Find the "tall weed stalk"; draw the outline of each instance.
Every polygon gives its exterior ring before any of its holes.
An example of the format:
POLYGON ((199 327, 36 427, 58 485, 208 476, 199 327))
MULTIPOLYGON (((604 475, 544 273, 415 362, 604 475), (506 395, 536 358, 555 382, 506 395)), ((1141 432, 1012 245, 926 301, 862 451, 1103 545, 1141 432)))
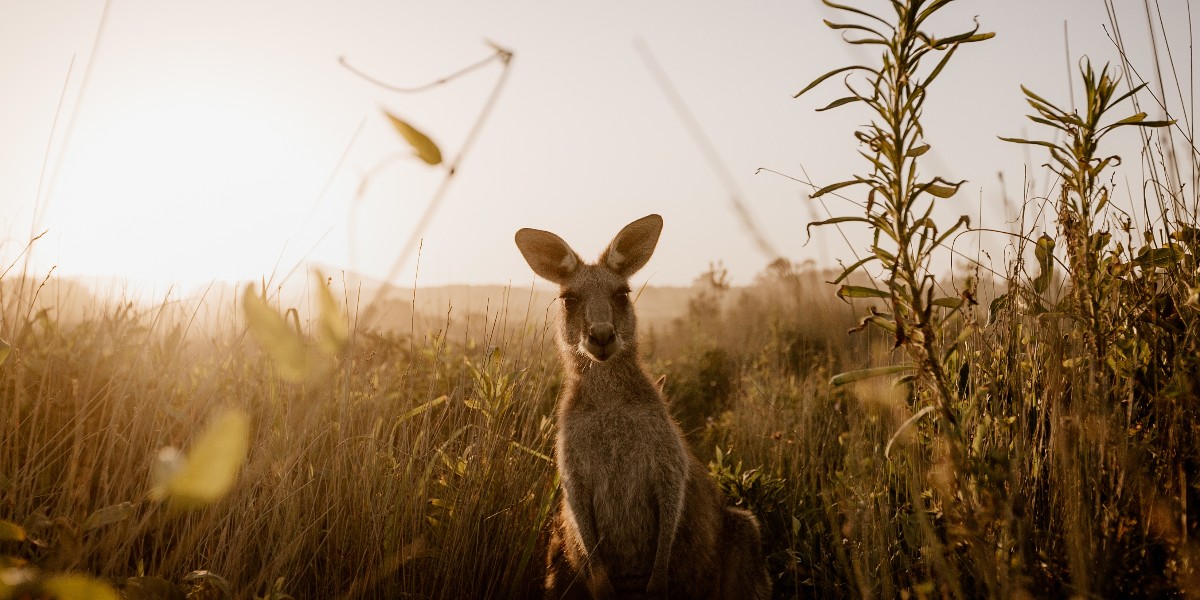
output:
POLYGON ((815 198, 853 187, 866 187, 865 214, 837 217, 808 225, 815 226, 860 223, 868 225, 873 235, 869 256, 847 267, 834 283, 841 283, 851 275, 877 265, 884 271, 882 288, 844 284, 838 290, 839 297, 879 299, 886 309, 873 308, 861 325, 881 328, 893 335, 895 347, 906 352, 910 362, 837 375, 834 385, 902 372, 899 384, 913 384, 912 401, 937 414, 952 480, 944 491, 956 509, 962 536, 975 559, 959 565, 979 589, 954 587, 954 595, 972 594, 993 588, 995 578, 978 515, 978 496, 961 477, 968 475, 968 434, 964 429, 955 378, 959 345, 972 330, 969 307, 975 302, 970 286, 955 296, 943 296, 929 265, 946 240, 970 224, 965 215, 947 227, 932 218, 936 201, 952 198, 963 184, 923 173, 921 158, 931 148, 925 139, 921 116, 932 85, 962 45, 987 40, 995 34, 979 32, 978 24, 969 31, 942 37, 924 31, 929 19, 953 0, 891 2, 892 14, 885 17, 861 9, 824 0, 825 4, 859 20, 845 23, 826 22, 830 28, 842 31, 845 42, 879 48, 879 64, 841 67, 819 77, 798 93, 798 97, 834 76, 845 73, 844 86, 849 94, 833 101, 818 111, 853 105, 864 105, 873 120, 855 133, 870 170, 865 174, 823 187, 811 195, 815 198))

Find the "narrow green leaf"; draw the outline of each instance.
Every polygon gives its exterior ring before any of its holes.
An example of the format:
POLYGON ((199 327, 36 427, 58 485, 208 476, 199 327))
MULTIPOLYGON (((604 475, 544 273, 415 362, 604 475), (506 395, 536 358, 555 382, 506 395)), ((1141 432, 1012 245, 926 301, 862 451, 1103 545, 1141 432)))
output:
POLYGON ((876 257, 880 259, 886 265, 891 265, 896 263, 896 256, 877 244, 876 243, 872 250, 876 257))
POLYGON ((1111 124, 1109 127, 1114 127, 1122 125, 1135 124, 1146 120, 1147 114, 1144 112, 1140 112, 1131 116, 1111 124))
POLYGON ((857 222, 871 224, 870 220, 864 217, 850 216, 844 217, 837 217, 821 221, 811 222, 806 225, 806 234, 810 240, 811 238, 811 229, 814 227, 818 227, 828 225, 834 225, 842 223, 857 222))
MULTIPOLYGON (((1064 123, 1057 119, 1048 119, 1032 115, 1028 115, 1028 118, 1036 123, 1044 125, 1066 132, 1070 132, 1072 126, 1064 123)), ((1006 141, 1015 141, 1010 139, 1006 141)))
POLYGON ((949 61, 956 51, 958 46, 954 44, 942 57, 935 67, 925 79, 922 86, 926 88, 933 82, 942 71, 944 67, 949 61))
POLYGON ((1052 149, 1058 149, 1057 145, 1050 142, 1035 140, 1030 140, 1018 138, 1012 138, 1001 136, 997 136, 1003 141, 1014 143, 1026 144, 1043 146, 1052 149))
POLYGON ((923 144, 910 148, 906 153, 906 157, 917 157, 921 156, 927 152, 930 148, 930 144, 923 144))
POLYGON ((984 32, 986 33, 975 34, 968 37, 964 39, 959 42, 961 44, 972 43, 989 40, 995 37, 995 32, 984 32))
POLYGON ((837 23, 827 20, 823 20, 824 24, 831 29, 838 30, 853 30, 862 31, 873 35, 880 39, 887 39, 887 36, 872 28, 857 24, 837 23))
POLYGON ((936 197, 945 199, 954 196, 958 190, 958 187, 943 186, 934 184, 929 184, 922 190, 936 197))
POLYGON ((1175 124, 1176 120, 1160 121, 1145 121, 1145 113, 1139 113, 1132 116, 1104 127, 1099 130, 1097 137, 1101 136, 1113 129, 1124 126, 1133 126, 1151 128, 1167 127, 1175 124))
MULTIPOLYGON (((1121 164, 1121 161, 1119 157, 1114 155, 1094 162, 1093 165, 1088 168, 1088 172, 1094 177, 1098 176, 1101 171, 1111 165, 1116 166, 1121 164)), ((1093 212, 1098 212, 1100 208, 1096 207, 1093 212)))
POLYGON ((884 376, 900 373, 907 373, 915 370, 915 366, 909 362, 901 364, 870 368, 842 373, 833 376, 830 381, 830 386, 837 387, 863 380, 884 376))
MULTIPOLYGON (((910 231, 916 231, 920 229, 926 229, 931 231, 936 234, 937 228, 937 223, 927 215, 931 214, 932 206, 930 206, 925 215, 918 219, 913 221, 909 227, 910 231)), ((925 231, 921 233, 924 235, 925 231)))
POLYGON ((856 262, 850 266, 845 268, 841 274, 833 281, 828 283, 836 285, 847 278, 851 274, 870 261, 878 260, 878 257, 871 255, 856 262))
POLYGON ((918 26, 932 14, 954 0, 935 0, 930 5, 926 7, 919 13, 914 22, 918 26))
POLYGON ((442 161, 442 156, 439 148, 430 138, 420 131, 413 127, 407 122, 384 110, 385 114, 395 129, 412 147, 421 160, 430 165, 439 165, 442 161))
POLYGON ((848 333, 856 333, 864 330, 870 325, 875 325, 891 333, 896 333, 897 329, 896 323, 890 314, 872 311, 873 314, 862 319, 858 325, 850 329, 848 333))
POLYGON ((962 227, 964 226, 970 231, 970 220, 968 215, 962 215, 956 223, 935 240, 933 247, 941 247, 942 243, 962 227))
POLYGON ((869 287, 849 285, 842 285, 837 292, 837 296, 843 300, 851 298, 891 298, 890 292, 869 287))
MULTIPOLYGON (((966 181, 950 182, 940 177, 936 177, 930 181, 917 185, 915 189, 912 193, 912 199, 915 200, 920 193, 928 193, 939 198, 951 198, 966 181)), ((933 207, 929 206, 925 216, 929 215, 933 207)))
POLYGON ((1127 92, 1123 94, 1114 100, 1109 104, 1115 105, 1130 97, 1134 95, 1143 88, 1147 87, 1148 83, 1143 83, 1136 86, 1127 92))
POLYGON ((971 31, 936 40, 930 46, 940 50, 954 45, 984 41, 992 38, 996 35, 992 32, 984 33, 977 33, 979 26, 978 24, 971 31))
POLYGON ((814 199, 834 191, 857 184, 865 183, 867 182, 857 179, 855 180, 851 180, 840 182, 823 187, 810 195, 810 199, 814 199))
POLYGON ((831 77, 840 73, 856 70, 863 70, 878 75, 877 71, 868 67, 860 65, 853 65, 833 70, 822 75, 814 80, 792 97, 797 98, 831 77))
POLYGON ((848 39, 844 38, 844 42, 854 45, 887 45, 890 43, 886 40, 866 38, 860 39, 848 39))
POLYGON ((866 17, 877 21, 894 30, 894 27, 884 19, 861 9, 859 9, 849 6, 835 3, 829 0, 822 0, 823 3, 829 7, 866 17))
POLYGON ((1022 85, 1020 87, 1024 94, 1029 98, 1035 100, 1043 105, 1053 109, 1060 114, 1068 114, 1064 111, 1063 111, 1048 101, 1039 96, 1031 90, 1022 85))
POLYGON ((840 98, 823 107, 816 109, 817 112, 821 112, 829 110, 851 103, 864 100, 858 96, 849 96, 847 97, 840 98))

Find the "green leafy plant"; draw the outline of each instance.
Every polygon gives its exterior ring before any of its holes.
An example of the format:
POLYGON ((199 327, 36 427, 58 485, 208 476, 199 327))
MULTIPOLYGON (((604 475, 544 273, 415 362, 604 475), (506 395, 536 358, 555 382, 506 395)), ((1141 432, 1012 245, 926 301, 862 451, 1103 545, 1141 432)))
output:
MULTIPOLYGON (((959 346, 972 332, 969 308, 975 301, 971 285, 956 296, 942 296, 930 266, 933 256, 949 238, 970 225, 965 215, 947 227, 933 219, 935 203, 953 197, 963 183, 923 173, 921 159, 930 149, 920 120, 931 86, 962 45, 990 39, 994 34, 980 32, 978 24, 971 30, 943 37, 924 31, 929 19, 954 0, 892 0, 892 14, 885 18, 862 9, 823 0, 826 5, 860 20, 856 22, 825 22, 832 29, 842 31, 845 42, 879 49, 881 61, 876 65, 853 65, 836 69, 818 77, 796 95, 800 96, 842 73, 847 94, 816 110, 821 111, 847 106, 863 106, 872 117, 869 124, 855 132, 870 172, 815 190, 813 198, 865 187, 865 213, 810 223, 808 227, 857 223, 868 225, 873 235, 869 255, 844 269, 833 283, 840 284, 852 275, 877 265, 883 270, 882 287, 841 284, 838 297, 879 300, 886 307, 882 311, 873 306, 859 329, 872 326, 885 330, 908 355, 910 362, 834 376, 834 386, 902 372, 901 382, 916 384, 915 402, 935 406, 954 476, 970 474, 968 433, 963 429, 955 378, 959 346), (927 62, 940 54, 931 68, 927 62)), ((962 527, 973 551, 986 555, 973 493, 947 490, 951 497, 960 498, 962 527)), ((990 560, 971 560, 985 589, 991 588, 993 576, 987 569, 990 560)))
MULTIPOLYGON (((1028 451, 1034 466, 1016 488, 1040 498, 1028 516, 1034 527, 1049 528, 1053 522, 1064 523, 1065 532, 1040 540, 1036 551, 1063 566, 1076 593, 1124 596, 1135 593, 1161 596, 1172 588, 1171 578, 1195 577, 1187 560, 1170 559, 1174 541, 1161 534, 1129 535, 1130 524, 1178 512, 1183 523, 1189 519, 1188 496, 1179 461, 1194 462, 1194 404, 1180 399, 1194 398, 1195 390, 1187 381, 1196 371, 1196 314, 1188 305, 1189 283, 1195 272, 1194 223, 1187 222, 1187 214, 1163 214, 1157 225, 1135 233, 1130 213, 1113 207, 1112 168, 1120 164, 1120 157, 1100 151, 1105 137, 1118 128, 1158 129, 1174 125, 1175 120, 1150 120, 1140 111, 1120 119, 1110 116, 1119 103, 1135 100, 1146 84, 1134 85, 1119 94, 1120 80, 1105 66, 1097 72, 1085 58, 1080 67, 1085 103, 1069 111, 1022 87, 1033 113, 1028 118, 1052 131, 1053 139, 1001 138, 1007 141, 1049 149, 1048 169, 1059 181, 1050 199, 1065 257, 1065 294, 1056 299, 1050 292, 1057 243, 1044 233, 1033 248, 1040 273, 1029 285, 1012 285, 1006 296, 1020 295, 1026 312, 1062 341, 1037 350, 1038 356, 1005 379, 1037 382, 1040 365, 1053 364, 1054 382, 1029 386, 1028 409, 1049 416, 1058 407, 1068 418, 1048 417, 1049 436, 1028 451), (1125 567, 1121 577, 1113 577, 1105 563, 1110 553, 1141 554, 1146 559, 1125 567), (1138 482, 1139 492, 1125 493, 1126 481, 1138 482), (1038 489, 1056 488, 1054 503, 1038 489), (1177 507, 1161 499, 1178 495, 1177 507)), ((1015 312, 1011 319, 1020 327, 1030 320, 1015 312)))
MULTIPOLYGON (((835 283, 878 262, 885 274, 883 289, 843 284, 837 292, 841 298, 873 298, 883 300, 891 312, 875 312, 862 323, 884 328, 894 336, 896 346, 906 348, 915 358, 913 369, 935 389, 939 411, 951 429, 957 421, 948 402, 952 397, 939 334, 945 324, 973 298, 967 293, 960 297, 934 297, 938 287, 929 267, 933 253, 951 236, 970 223, 965 215, 945 229, 932 218, 935 200, 951 198, 964 182, 951 182, 939 176, 923 179, 919 160, 929 149, 920 120, 930 86, 961 45, 989 39, 995 34, 978 32, 978 25, 970 31, 941 38, 921 31, 928 19, 952 0, 891 2, 895 16, 892 22, 862 10, 825 1, 828 6, 874 21, 869 25, 826 22, 833 29, 847 31, 847 43, 880 46, 882 53, 880 66, 852 65, 823 74, 798 93, 798 97, 839 73, 862 73, 866 82, 844 81, 850 95, 835 100, 818 111, 857 103, 867 106, 873 121, 854 135, 866 148, 859 153, 870 163, 871 173, 823 187, 811 195, 815 198, 854 186, 866 186, 865 215, 839 217, 812 223, 808 227, 860 222, 871 227, 873 235, 870 255, 846 268, 835 283), (924 69, 922 61, 937 51, 943 54, 932 69, 924 69)), ((897 372, 892 367, 836 378, 837 383, 897 372)))
MULTIPOLYGON (((1104 181, 1108 168, 1120 164, 1120 156, 1100 154, 1100 143, 1106 135, 1121 127, 1157 128, 1173 125, 1174 120, 1147 120, 1147 113, 1141 112, 1113 121, 1107 117, 1113 108, 1147 86, 1143 83, 1118 96, 1119 77, 1111 76, 1107 64, 1098 73, 1086 59, 1080 67, 1086 102, 1080 110, 1064 110, 1022 85, 1027 101, 1037 114, 1029 115, 1030 120, 1055 130, 1061 138, 1057 141, 1001 137, 1006 141, 1048 148, 1051 159, 1047 166, 1061 181, 1056 199, 1057 226, 1066 244, 1066 256, 1072 282, 1069 312, 1081 322, 1087 334, 1090 350, 1101 360, 1108 355, 1110 347, 1120 333, 1104 315, 1112 312, 1103 305, 1120 297, 1119 282, 1135 267, 1153 269, 1181 259, 1185 253, 1179 245, 1169 244, 1162 248, 1147 248, 1132 262, 1122 259, 1123 248, 1111 246, 1112 232, 1104 221, 1112 190, 1104 181)), ((1052 272, 1054 241, 1044 235, 1035 248, 1042 274, 1032 282, 1037 293, 1046 293, 1052 272)))

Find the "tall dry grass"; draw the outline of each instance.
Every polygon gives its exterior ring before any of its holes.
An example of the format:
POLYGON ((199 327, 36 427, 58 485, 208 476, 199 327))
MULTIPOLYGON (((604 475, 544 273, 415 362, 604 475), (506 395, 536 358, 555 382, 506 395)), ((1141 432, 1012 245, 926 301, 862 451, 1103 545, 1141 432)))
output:
POLYGON ((282 381, 269 357, 248 340, 243 325, 231 322, 217 332, 192 331, 164 306, 146 311, 117 304, 77 323, 61 323, 48 312, 37 315, 9 339, 14 350, 0 371, 6 425, 2 434, 0 516, 23 526, 30 540, 6 549, 43 572, 80 571, 107 579, 146 574, 178 583, 195 570, 210 572, 201 582, 227 581, 237 598, 279 589, 296 597, 395 596, 406 594, 436 597, 523 596, 536 588, 541 565, 542 525, 555 493, 548 416, 558 373, 545 326, 532 322, 501 332, 482 322, 465 344, 446 339, 441 331, 418 332, 416 336, 363 333, 352 336, 333 372, 321 380, 297 384, 282 381), (244 409, 253 423, 249 456, 233 489, 214 506, 180 511, 148 497, 155 457, 163 446, 187 446, 212 415, 228 408, 244 409), (127 504, 113 522, 89 527, 98 511, 127 504))
MULTIPOLYGON (((1177 124, 1148 131, 1143 139, 1144 197, 1134 197, 1083 171, 1052 173, 1054 194, 1024 198, 1028 211, 1062 215, 1054 231, 1011 231, 1013 263, 994 276, 964 264, 976 279, 950 319, 924 317, 922 351, 909 355, 892 330, 878 328, 847 334, 865 317, 878 319, 896 289, 869 294, 867 274, 852 274, 844 303, 825 282, 838 276, 782 262, 769 266, 752 286, 732 288, 718 266, 700 277, 679 319, 643 323, 650 370, 664 375, 673 411, 731 502, 751 508, 761 519, 777 598, 1184 598, 1198 594, 1200 499, 1200 301, 1196 257, 1200 244, 1194 187, 1200 169, 1190 113, 1172 98, 1191 92, 1154 83, 1128 100, 1177 124), (936 359, 942 374, 900 380, 835 377, 867 367, 936 359)), ((223 597, 338 597, 513 598, 538 596, 549 510, 555 499, 552 406, 560 380, 546 308, 513 292, 484 315, 428 317, 401 334, 354 328, 322 376, 291 384, 271 355, 249 336, 240 305, 220 299, 206 316, 175 300, 147 308, 120 302, 79 302, 69 286, 10 277, 0 280, 0 326, 13 350, 0 365, 0 582, 0 599, 56 589, 61 573, 84 573, 134 597, 223 597), (252 422, 249 451, 232 489, 214 504, 182 509, 150 496, 161 448, 191 448, 212 417, 230 408, 242 409, 252 422)), ((907 265, 902 276, 944 290, 963 280, 907 265)), ((303 304, 295 322, 311 344, 321 326, 303 304)), ((347 291, 337 310, 352 325, 358 312, 347 291)), ((1140 83, 1136 64, 1120 66, 1129 89, 1140 83)))

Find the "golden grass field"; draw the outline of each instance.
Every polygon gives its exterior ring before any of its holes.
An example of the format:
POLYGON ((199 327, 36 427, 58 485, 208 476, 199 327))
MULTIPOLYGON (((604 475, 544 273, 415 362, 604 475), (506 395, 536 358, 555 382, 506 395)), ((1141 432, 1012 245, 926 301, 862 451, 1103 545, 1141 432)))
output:
MULTIPOLYGON (((1030 90, 1037 130, 1022 142, 1050 157, 1042 172, 1054 191, 1020 206, 1057 216, 1054 230, 1009 230, 1011 262, 991 271, 961 255, 953 273, 934 273, 930 259, 964 223, 936 225, 923 208, 954 196, 958 183, 915 180, 921 154, 920 105, 940 62, 917 62, 917 49, 936 57, 988 37, 977 30, 934 41, 914 35, 923 1, 912 0, 882 19, 912 24, 878 33, 891 58, 870 75, 879 95, 838 102, 869 105, 876 120, 859 132, 866 149, 862 175, 813 194, 864 192, 860 220, 880 234, 868 250, 875 264, 828 272, 780 260, 766 267, 751 285, 731 287, 717 266, 686 289, 646 288, 637 300, 644 363, 653 375, 664 375, 672 411, 729 501, 759 516, 776 598, 1189 598, 1200 592, 1200 296, 1196 186, 1200 162, 1187 111, 1160 120, 1136 111, 1159 100, 1152 85, 1125 99, 1114 70, 1081 65, 1083 109, 1065 112, 1030 90), (1131 200, 1113 186, 1100 140, 1113 123, 1144 132, 1142 197, 1131 200)), ((292 296, 251 283, 153 304, 96 296, 72 281, 35 277, 10 268, 0 279, 0 598, 539 598, 549 520, 557 500, 553 407, 561 379, 554 339, 555 294, 548 290, 491 288, 394 291, 378 304, 343 272, 314 275, 292 296)))

